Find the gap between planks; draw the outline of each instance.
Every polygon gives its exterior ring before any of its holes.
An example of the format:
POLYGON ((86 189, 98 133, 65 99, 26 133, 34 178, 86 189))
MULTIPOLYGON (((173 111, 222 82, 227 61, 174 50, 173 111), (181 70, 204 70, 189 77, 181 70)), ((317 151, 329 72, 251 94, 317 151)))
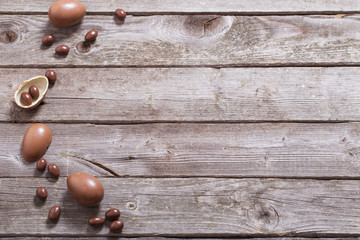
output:
POLYGON ((359 63, 346 62, 334 63, 299 63, 293 62, 295 63, 263 64, 259 63, 249 64, 234 64, 202 65, 145 65, 87 65, 65 64, 36 64, 14 65, 0 65, 0 69, 16 68, 21 69, 31 69, 36 68, 40 69, 55 68, 61 69, 66 68, 76 68, 81 69, 88 68, 111 69, 111 68, 118 69, 126 69, 143 68, 147 69, 158 68, 178 68, 182 69, 191 68, 195 69, 198 68, 229 69, 234 68, 295 68, 316 68, 325 67, 329 68, 344 67, 360 67, 359 63))
POLYGON ((103 120, 105 121, 97 120, 96 121, 70 120, 55 121, 47 120, 38 120, 20 121, 16 120, 14 121, 0 120, 0 124, 10 123, 14 124, 35 123, 39 122, 43 123, 60 124, 82 124, 105 125, 115 125, 113 126, 120 125, 118 126, 125 125, 134 125, 157 124, 252 124, 256 123, 260 124, 265 123, 276 123, 280 124, 284 123, 295 124, 299 123, 310 124, 322 124, 330 123, 334 124, 349 123, 359 123, 360 120, 244 120, 232 121, 234 120, 214 121, 165 121, 167 120, 161 121, 158 120, 154 121, 143 121, 139 120, 129 121, 113 121, 103 120))
MULTIPOLYGON (((236 238, 232 237, 226 238, 218 238, 214 237, 210 238, 195 238, 179 237, 175 238, 169 237, 144 237, 136 238, 132 237, 131 239, 136 240, 174 240, 179 239, 206 240, 220 240, 231 239, 254 240, 264 240, 264 238, 240 238, 236 237, 236 238)), ((360 239, 355 237, 331 238, 312 238, 290 237, 280 237, 268 238, 268 237, 265 239, 270 240, 357 240, 360 239)), ((27 236, 16 237, 6 236, 0 237, 1 240, 10 240, 14 239, 29 240, 50 240, 50 239, 49 237, 45 237, 40 235, 37 237, 25 237, 27 236)), ((85 238, 81 237, 76 239, 79 240, 85 240, 89 239, 94 240, 105 240, 118 239, 118 237, 98 237, 90 236, 85 238)), ((66 240, 73 239, 73 237, 69 237, 63 236, 65 237, 57 237, 51 238, 51 239, 60 240, 66 240)), ((125 237, 121 237, 125 239, 127 238, 125 237)))
MULTIPOLYGON (((213 15, 215 14, 219 16, 296 16, 319 15, 349 15, 360 14, 360 11, 344 11, 338 10, 340 11, 306 11, 302 12, 298 11, 290 12, 292 11, 278 12, 238 12, 234 11, 224 12, 211 12, 207 11, 201 12, 163 12, 159 11, 159 12, 154 11, 144 12, 127 12, 127 15, 137 17, 158 15, 162 16, 171 15, 213 15)), ((48 12, 30 12, 8 11, 0 11, 0 15, 24 15, 28 16, 35 15, 48 15, 48 12)), ((87 12, 86 15, 89 16, 113 16, 115 12, 87 12)))

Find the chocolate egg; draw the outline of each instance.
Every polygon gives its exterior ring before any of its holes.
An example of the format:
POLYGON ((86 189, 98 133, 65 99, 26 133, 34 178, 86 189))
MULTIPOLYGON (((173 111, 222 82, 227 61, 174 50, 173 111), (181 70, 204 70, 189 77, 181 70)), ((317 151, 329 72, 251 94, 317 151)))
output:
POLYGON ((77 202, 84 206, 88 207, 92 207, 98 205, 102 200, 104 196, 104 190, 103 186, 99 180, 92 176, 86 173, 78 172, 79 173, 74 173, 67 177, 67 187, 70 194, 77 202))
POLYGON ((46 152, 52 140, 52 133, 50 129, 45 125, 43 124, 37 123, 28 128, 24 136, 22 144, 22 154, 25 160, 31 162, 35 161, 41 158, 46 152))
POLYGON ((63 28, 72 26, 80 22, 83 18, 86 12, 86 10, 85 6, 81 3, 75 0, 62 0, 55 2, 50 8, 48 14, 49 19, 52 24, 56 27, 63 28))

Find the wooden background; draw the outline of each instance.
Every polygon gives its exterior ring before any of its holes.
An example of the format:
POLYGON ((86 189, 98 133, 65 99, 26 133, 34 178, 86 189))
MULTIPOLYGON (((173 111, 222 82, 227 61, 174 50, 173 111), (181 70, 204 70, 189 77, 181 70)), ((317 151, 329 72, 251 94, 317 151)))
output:
POLYGON ((57 29, 48 24, 47 11, 53 0, 0 1, 0 238, 37 239, 71 239, 76 236, 93 239, 124 238, 133 237, 138 240, 152 238, 219 238, 298 239, 305 240, 315 237, 360 238, 360 0, 298 0, 195 1, 187 0, 177 2, 166 0, 149 1, 131 0, 117 1, 83 0, 89 12, 81 24, 67 29, 57 29), (34 164, 25 163, 21 155, 21 142, 26 129, 34 122, 46 123, 53 132, 53 141, 44 158, 60 167, 61 177, 56 181, 35 170, 34 164), (49 67, 58 73, 58 81, 49 90, 44 103, 33 111, 22 111, 12 101, 12 96, 21 81, 44 73, 49 67), (104 185, 106 194, 100 207, 89 209, 78 205, 67 193, 65 177, 78 170, 98 176, 104 185), (125 227, 121 234, 109 233, 108 225, 95 229, 87 225, 88 218, 105 212, 110 206, 121 209, 125 227), (46 220, 48 209, 58 203, 64 211, 57 225, 46 220), (99 31, 98 39, 91 46, 83 43, 84 34, 93 28, 99 31), (36 199, 35 191, 38 186, 46 186, 50 195, 44 204, 36 199), (72 49, 66 58, 54 55, 54 47, 65 43, 72 49), (129 13, 124 23, 112 17, 115 8, 123 8, 129 13), (57 40, 52 47, 41 46, 41 38, 51 32, 57 40))

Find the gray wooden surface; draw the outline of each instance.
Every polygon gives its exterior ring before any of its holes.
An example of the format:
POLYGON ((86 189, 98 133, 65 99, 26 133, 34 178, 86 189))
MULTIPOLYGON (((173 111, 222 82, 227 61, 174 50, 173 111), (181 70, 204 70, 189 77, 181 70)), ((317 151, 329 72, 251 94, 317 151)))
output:
MULTIPOLYGON (((360 179, 360 164, 358 160, 360 153, 360 123, 330 124, 291 123, 221 124, 196 124, 151 124, 117 125, 67 124, 47 124, 53 132, 53 141, 45 156, 48 161, 59 165, 62 177, 78 171, 87 171, 98 176, 179 177, 194 177, 205 176, 228 177, 251 177, 312 178, 329 179, 333 178, 342 179, 360 179)), ((22 159, 20 148, 23 135, 29 124, 0 124, 3 133, 0 137, 0 177, 16 177, 47 176, 34 169, 34 164, 28 164, 22 159)))
POLYGON ((0 67, 9 66, 26 67, 51 66, 99 66, 104 67, 114 66, 118 67, 131 66, 214 66, 221 67, 225 66, 324 65, 360 65, 360 40, 356 29, 360 28, 360 14, 344 16, 340 15, 244 16, 192 15, 140 16, 136 17, 128 16, 124 23, 117 20, 112 16, 87 16, 81 25, 59 30, 51 26, 47 16, 32 15, 28 16, 18 15, 0 15, 0 32, 7 31, 12 38, 0 37, 0 44, 7 47, 0 48, 0 67), (41 47, 40 43, 43 36, 52 32, 57 40, 55 45, 66 44, 71 48, 67 57, 59 57, 54 54, 54 47, 41 47), (82 43, 85 33, 94 28, 99 31, 99 35, 95 43, 84 47, 82 43))
POLYGON ((18 83, 33 76, 44 74, 45 69, 24 68, 16 69, 0 68, 0 84, 5 87, 6 91, 0 91, 0 97, 5 104, 0 110, 0 121, 5 122, 13 121, 20 122, 88 122, 99 123, 150 122, 187 122, 210 121, 233 122, 266 121, 357 121, 360 116, 358 109, 360 102, 360 67, 350 67, 320 68, 315 67, 297 68, 224 68, 220 69, 206 68, 82 68, 57 68, 58 81, 54 87, 49 89, 44 103, 36 111, 24 112, 11 103, 12 96, 17 87, 18 83))
MULTIPOLYGON (((359 0, 344 0, 340 1, 336 0, 297 0, 295 5, 293 1, 285 0, 257 0, 247 1, 229 0, 223 1, 201 0, 196 1, 186 0, 175 2, 171 0, 155 0, 151 1, 137 0, 110 0, 106 1, 98 0, 84 0, 80 2, 83 2, 87 8, 88 13, 105 13, 109 14, 114 12, 118 8, 122 8, 131 14, 143 15, 146 14, 180 14, 199 13, 246 14, 277 14, 318 13, 332 13, 347 12, 351 13, 360 11, 359 0)), ((48 7, 55 1, 47 0, 35 0, 29 1, 25 5, 23 0, 16 0, 10 1, 4 0, 0 0, 2 13, 29 14, 48 13, 48 7)))
POLYGON ((47 14, 51 0, 11 1, 0 0, 0 163, 0 239, 86 239, 145 239, 198 238, 218 239, 235 238, 254 239, 309 240, 318 237, 325 239, 358 239, 360 226, 360 127, 359 122, 360 80, 360 2, 356 0, 298 0, 269 0, 179 1, 159 0, 153 1, 83 0, 89 12, 81 24, 67 29, 56 29, 49 24, 47 14), (59 164, 61 176, 56 182, 46 173, 38 172, 33 164, 25 163, 21 155, 21 142, 26 129, 34 122, 46 123, 53 132, 53 141, 45 156, 48 162, 59 164), (42 75, 50 67, 58 73, 58 81, 49 90, 43 104, 33 111, 22 111, 13 104, 12 96, 20 82, 36 75, 42 75), (65 184, 67 175, 78 170, 98 176, 105 186, 105 199, 98 208, 80 207, 67 193, 65 184), (121 234, 109 233, 108 224, 97 230, 87 225, 87 218, 103 214, 110 206, 121 209, 125 227, 121 234), (47 222, 48 209, 55 204, 61 205, 63 213, 58 223, 47 222), (93 27, 100 32, 96 43, 87 45, 82 42, 85 34, 93 27), (34 197, 37 186, 47 186, 49 198, 43 204, 34 197), (65 43, 72 49, 66 58, 54 55, 54 47, 65 43), (41 46, 41 38, 50 32, 58 39, 52 47, 41 46), (129 13, 125 22, 118 21, 112 15, 115 8, 123 8, 129 13))
POLYGON ((360 208, 358 203, 360 199, 360 186, 357 180, 339 181, 334 180, 284 179, 272 179, 186 178, 99 178, 104 185, 106 195, 100 207, 96 208, 90 208, 82 207, 75 203, 66 189, 66 178, 60 178, 56 183, 43 178, 31 178, 26 180, 22 178, 3 178, 0 184, 1 209, 3 220, 0 226, 1 235, 14 234, 24 234, 62 236, 119 235, 110 233, 107 227, 95 229, 87 225, 87 219, 95 215, 104 215, 105 211, 111 207, 117 207, 122 210, 122 218, 126 223, 122 236, 159 236, 191 237, 196 236, 239 237, 249 235, 270 235, 291 236, 295 234, 311 237, 318 235, 336 235, 341 234, 354 235, 358 234, 360 219, 360 208), (63 207, 61 218, 56 224, 47 221, 47 211, 54 203, 59 204, 63 207), (37 186, 48 186, 49 196, 45 203, 38 202, 33 195, 37 186))

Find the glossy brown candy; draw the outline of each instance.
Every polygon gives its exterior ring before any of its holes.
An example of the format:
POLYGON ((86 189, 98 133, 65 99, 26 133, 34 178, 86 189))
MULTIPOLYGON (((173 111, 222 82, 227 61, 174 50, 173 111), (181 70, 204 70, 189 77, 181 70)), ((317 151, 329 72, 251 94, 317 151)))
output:
POLYGON ((44 200, 46 199, 48 195, 47 191, 45 187, 38 187, 36 191, 36 195, 41 199, 44 200))
POLYGON ((70 49, 67 45, 60 45, 55 48, 55 52, 60 55, 67 55, 70 49))
POLYGON ((75 0, 60 0, 51 5, 51 6, 48 12, 49 21, 56 27, 62 28, 69 27, 78 23, 81 21, 86 13, 86 9, 84 5, 81 3, 75 0))
POLYGON ((90 42, 95 41, 98 35, 98 31, 94 29, 90 30, 85 36, 85 40, 86 42, 90 42))
POLYGON ((58 220, 61 214, 61 209, 58 205, 54 205, 49 211, 49 212, 48 216, 49 220, 54 221, 58 220))
POLYGON ((118 209, 112 208, 110 209, 107 211, 106 210, 105 216, 107 220, 117 220, 120 216, 120 211, 118 209))
POLYGON ((123 9, 116 9, 115 14, 118 19, 123 21, 124 20, 125 20, 127 14, 126 13, 123 9))
POLYGON ((55 178, 58 178, 60 175, 60 171, 57 165, 55 164, 49 164, 48 167, 48 171, 51 175, 52 176, 55 178))
POLYGON ((26 92, 23 92, 21 95, 20 99, 22 104, 26 106, 28 106, 32 104, 32 98, 30 94, 26 92))
POLYGON ((95 226, 101 226, 103 225, 105 221, 104 218, 98 217, 93 217, 88 220, 89 225, 97 227, 95 226))
POLYGON ((48 79, 49 83, 54 84, 56 82, 57 78, 56 72, 53 70, 47 70, 45 74, 45 77, 48 79))
POLYGON ((46 35, 45 35, 42 40, 42 43, 47 46, 51 46, 55 40, 54 36, 50 34, 46 35))
POLYGON ((39 91, 37 87, 35 86, 31 86, 29 89, 29 94, 31 95, 32 99, 36 100, 39 96, 39 91))
POLYGON ((97 206, 102 200, 104 196, 104 190, 103 186, 99 180, 92 176, 86 173, 78 172, 79 173, 74 173, 67 177, 67 187, 70 194, 77 202, 84 206, 90 207, 97 206))
POLYGON ((47 163, 46 159, 42 158, 38 160, 36 166, 37 170, 42 171, 46 168, 47 164, 47 163))
POLYGON ((52 140, 52 133, 50 129, 45 125, 43 124, 37 123, 28 128, 24 136, 22 144, 22 154, 25 160, 31 162, 36 161, 42 157, 46 152, 52 140))
POLYGON ((110 231, 116 233, 116 232, 120 232, 123 228, 124 226, 124 222, 121 220, 115 220, 117 221, 113 221, 110 225, 110 231))

